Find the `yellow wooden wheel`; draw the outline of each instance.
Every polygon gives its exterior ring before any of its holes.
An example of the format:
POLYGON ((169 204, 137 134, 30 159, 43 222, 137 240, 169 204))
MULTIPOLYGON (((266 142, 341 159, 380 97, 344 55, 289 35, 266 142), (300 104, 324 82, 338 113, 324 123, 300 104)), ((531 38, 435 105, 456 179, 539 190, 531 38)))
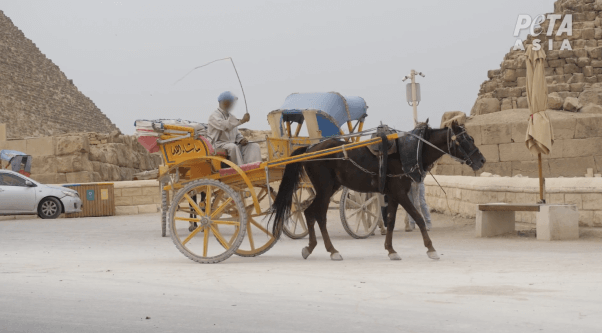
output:
MULTIPOLYGON (((258 193, 257 197, 262 211, 260 214, 256 214, 254 210, 254 204, 251 202, 245 206, 248 218, 246 232, 246 236, 241 245, 236 252, 237 255, 245 257, 253 257, 258 256, 266 252, 276 244, 278 237, 276 237, 272 234, 271 225, 268 225, 270 208, 267 187, 262 187, 258 193)), ((273 190, 269 190, 273 201, 276 195, 273 190)))
POLYGON ((171 238, 178 249, 188 258, 199 263, 215 263, 223 261, 235 253, 243 241, 246 233, 247 219, 247 210, 240 195, 226 184, 213 180, 204 179, 190 182, 174 196, 169 212, 169 222, 171 238), (190 228, 191 222, 197 224, 197 228, 190 228))

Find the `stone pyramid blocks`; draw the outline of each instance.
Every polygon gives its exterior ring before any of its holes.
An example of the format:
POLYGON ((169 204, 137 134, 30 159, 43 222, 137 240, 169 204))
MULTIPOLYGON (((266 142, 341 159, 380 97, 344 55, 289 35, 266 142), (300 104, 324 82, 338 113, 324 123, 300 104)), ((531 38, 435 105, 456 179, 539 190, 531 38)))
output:
POLYGON ((6 124, 6 137, 16 139, 34 137, 59 135, 65 133, 87 132, 91 131, 103 133, 110 133, 118 128, 101 112, 91 100, 80 92, 70 79, 28 39, 24 35, 0 9, 0 68, 0 123, 6 124))

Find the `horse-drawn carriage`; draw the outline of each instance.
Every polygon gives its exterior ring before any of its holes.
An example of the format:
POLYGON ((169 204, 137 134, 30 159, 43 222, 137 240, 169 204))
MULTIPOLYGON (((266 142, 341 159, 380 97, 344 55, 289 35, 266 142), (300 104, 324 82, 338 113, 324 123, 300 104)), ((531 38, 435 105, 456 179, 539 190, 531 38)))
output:
MULTIPOLYGON (((163 156, 164 164, 159 171, 164 193, 173 192, 170 204, 164 195, 163 209, 174 245, 187 257, 201 263, 214 263, 222 261, 234 254, 242 256, 257 256, 269 250, 276 242, 284 228, 269 229, 267 215, 270 211, 276 195, 273 185, 282 180, 286 165, 329 158, 336 154, 346 156, 337 159, 346 160, 353 150, 399 138, 398 132, 386 136, 360 141, 361 129, 366 115, 367 106, 362 98, 347 98, 335 93, 321 94, 294 94, 288 97, 282 108, 270 113, 268 117, 273 137, 267 137, 268 155, 267 161, 252 163, 239 166, 228 160, 225 152, 215 148, 206 137, 205 125, 187 122, 137 121, 136 126, 141 143, 151 151, 160 151, 163 156), (311 147, 332 136, 338 136, 337 146, 315 151, 311 147), (308 137, 300 136, 303 123, 307 124, 308 137), (301 154, 292 154, 297 147, 309 152, 301 154), (349 133, 344 133, 339 127, 346 122, 349 133), (291 127, 293 123, 298 124, 293 134, 291 127)), ((348 191, 342 195, 341 206, 346 209, 345 201, 355 201, 354 213, 364 216, 358 220, 357 231, 361 225, 371 233, 376 226, 380 212, 380 206, 374 193, 362 207, 348 191)), ((298 218, 297 222, 304 222, 302 213, 308 203, 298 197, 289 204, 291 215, 298 218)), ((303 187, 294 180, 296 189, 311 189, 311 184, 305 179, 303 187)), ((300 236, 293 227, 284 232, 295 236, 300 236)), ((277 217, 278 223, 282 226, 282 219, 277 217)))
POLYGON ((29 177, 31 173, 31 169, 32 157, 29 155, 18 151, 10 150, 0 150, 0 169, 8 169, 22 174, 29 177))

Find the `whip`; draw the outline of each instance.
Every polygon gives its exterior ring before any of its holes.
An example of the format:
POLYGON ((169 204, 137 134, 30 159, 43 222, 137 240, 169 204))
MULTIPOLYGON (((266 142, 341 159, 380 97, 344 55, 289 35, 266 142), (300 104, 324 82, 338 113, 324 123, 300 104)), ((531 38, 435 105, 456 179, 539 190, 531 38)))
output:
POLYGON ((176 84, 185 78, 192 72, 197 69, 201 68, 218 61, 229 60, 230 60, 235 72, 239 82, 243 96, 243 97, 245 104, 246 113, 249 114, 248 110, 246 98, 242 84, 238 73, 232 58, 230 57, 214 60, 210 62, 200 66, 198 66, 192 69, 185 75, 174 83, 174 85, 176 84))

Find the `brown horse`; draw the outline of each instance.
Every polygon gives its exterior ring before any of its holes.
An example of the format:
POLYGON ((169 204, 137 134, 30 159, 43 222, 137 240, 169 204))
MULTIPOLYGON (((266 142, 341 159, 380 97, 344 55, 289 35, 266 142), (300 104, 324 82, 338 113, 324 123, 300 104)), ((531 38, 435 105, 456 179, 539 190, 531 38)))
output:
MULTIPOLYGON (((332 244, 326 227, 328 206, 332 195, 342 186, 358 192, 369 193, 379 192, 379 158, 370 153, 367 147, 347 151, 347 159, 343 153, 334 154, 323 160, 301 162, 287 165, 273 206, 274 234, 280 236, 280 230, 290 214, 292 198, 304 168, 315 189, 316 196, 308 208, 304 211, 309 232, 309 245, 302 250, 302 256, 306 259, 312 252, 317 244, 314 223, 318 222, 326 249, 331 255, 331 260, 342 260, 342 257, 332 244)), ((402 260, 393 248, 392 239, 397 209, 400 204, 416 222, 422 234, 428 257, 432 259, 439 259, 430 239, 423 218, 408 196, 412 179, 404 175, 398 146, 398 151, 388 156, 387 167, 388 173, 383 194, 388 196, 387 234, 385 241, 385 247, 391 260, 402 260)), ((475 171, 483 167, 486 160, 475 145, 472 137, 467 134, 463 126, 453 123, 449 128, 433 129, 424 124, 424 146, 422 150, 423 170, 428 170, 443 154, 448 154, 471 167, 475 171)), ((303 147, 294 151, 293 155, 336 147, 344 145, 345 141, 330 139, 311 147, 303 147)))

